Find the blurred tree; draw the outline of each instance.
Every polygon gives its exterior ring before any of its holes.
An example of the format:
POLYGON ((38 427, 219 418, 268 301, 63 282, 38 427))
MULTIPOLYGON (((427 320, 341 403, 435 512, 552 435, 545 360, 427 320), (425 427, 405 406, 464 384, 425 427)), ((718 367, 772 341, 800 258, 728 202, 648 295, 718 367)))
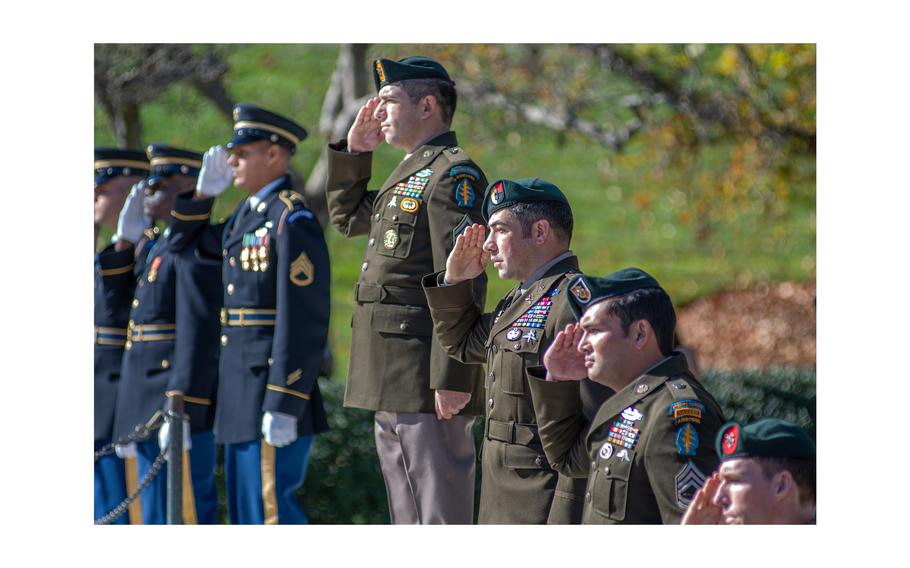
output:
POLYGON ((228 104, 226 113, 230 114, 230 103, 223 86, 223 80, 228 68, 226 62, 227 48, 223 46, 176 44, 95 44, 95 94, 111 120, 116 134, 118 145, 135 148, 141 146, 142 128, 139 109, 142 104, 155 99, 170 85, 183 81, 190 81, 198 87, 222 109, 228 104))

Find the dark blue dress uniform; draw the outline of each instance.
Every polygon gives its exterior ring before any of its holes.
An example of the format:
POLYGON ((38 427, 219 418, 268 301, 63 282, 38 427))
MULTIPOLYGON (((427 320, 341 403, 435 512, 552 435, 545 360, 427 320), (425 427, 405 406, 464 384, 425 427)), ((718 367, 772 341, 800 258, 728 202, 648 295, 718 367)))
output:
MULTIPOLYGON (((217 440, 224 445, 229 518, 232 524, 306 524, 308 518, 293 493, 303 483, 314 434, 329 429, 317 380, 327 340, 330 304, 330 277, 328 251, 321 225, 285 176, 263 187, 254 196, 241 203, 222 229, 224 307, 222 314, 220 377, 215 425, 217 440), (297 417, 297 441, 278 449, 261 439, 262 414, 268 410, 297 417)), ((234 109, 234 136, 228 148, 265 139, 294 151, 307 132, 288 119, 251 105, 239 104, 234 109)), ((178 198, 176 210, 199 202, 211 207, 213 199, 192 202, 178 198)))
MULTIPOLYGON (((112 441, 114 414, 130 304, 133 292, 133 258, 129 250, 114 254, 112 249, 103 262, 96 254, 94 263, 94 446, 96 451, 112 441)), ((124 461, 112 453, 99 458, 94 464, 94 518, 99 518, 109 512, 126 497, 124 461)), ((139 151, 96 147, 94 163, 95 174, 94 183, 96 187, 117 176, 147 175, 150 168, 145 155, 139 151)), ((128 518, 122 515, 115 523, 126 524, 128 518)))
MULTIPOLYGON (((139 253, 138 278, 129 319, 114 433, 119 437, 128 434, 136 425, 145 423, 163 409, 167 392, 178 391, 184 394, 184 408, 189 417, 192 448, 184 454, 184 523, 214 524, 217 519, 217 499, 214 471, 216 452, 212 429, 218 377, 220 292, 220 257, 206 252, 208 213, 190 214, 172 211, 172 219, 164 233, 139 253)), ((201 154, 163 146, 149 146, 153 177, 179 173, 195 176, 201 166, 201 154)), ((141 495, 143 523, 162 524, 166 519, 166 465, 141 495)), ((138 476, 142 479, 160 452, 157 437, 137 443, 138 476)))

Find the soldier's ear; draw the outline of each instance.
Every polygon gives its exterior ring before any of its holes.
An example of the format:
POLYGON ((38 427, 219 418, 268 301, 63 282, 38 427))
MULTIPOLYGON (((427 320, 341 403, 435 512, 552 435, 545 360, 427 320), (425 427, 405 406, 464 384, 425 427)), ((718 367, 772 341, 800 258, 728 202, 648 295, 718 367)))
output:
POLYGON ((434 113, 438 111, 439 104, 438 101, 434 95, 427 95, 422 98, 418 104, 419 117, 425 119, 431 117, 434 113))
POLYGON ((542 244, 545 242, 552 231, 552 227, 547 219, 539 219, 532 224, 531 229, 531 238, 534 240, 535 244, 542 244))

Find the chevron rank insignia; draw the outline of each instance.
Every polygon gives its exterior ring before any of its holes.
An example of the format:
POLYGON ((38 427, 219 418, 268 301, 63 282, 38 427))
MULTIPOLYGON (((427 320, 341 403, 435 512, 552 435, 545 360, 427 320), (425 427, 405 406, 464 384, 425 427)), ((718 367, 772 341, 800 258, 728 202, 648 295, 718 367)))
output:
POLYGON ((681 510, 686 510, 694 497, 695 493, 705 484, 707 478, 690 459, 686 464, 675 476, 677 504, 681 510))
POLYGON ((297 286, 308 286, 313 283, 315 275, 315 267, 304 251, 290 265, 289 275, 290 281, 297 286))

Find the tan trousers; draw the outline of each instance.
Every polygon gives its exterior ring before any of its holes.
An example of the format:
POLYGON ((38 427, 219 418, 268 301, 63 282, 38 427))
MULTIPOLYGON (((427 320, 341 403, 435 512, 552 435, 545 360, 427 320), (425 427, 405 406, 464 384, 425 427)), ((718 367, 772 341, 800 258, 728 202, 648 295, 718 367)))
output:
POLYGON ((434 414, 376 411, 374 422, 374 432, 380 464, 386 486, 392 524, 472 524, 473 513, 475 465, 476 461, 473 433, 474 417, 456 416, 448 420, 438 420, 434 414))

